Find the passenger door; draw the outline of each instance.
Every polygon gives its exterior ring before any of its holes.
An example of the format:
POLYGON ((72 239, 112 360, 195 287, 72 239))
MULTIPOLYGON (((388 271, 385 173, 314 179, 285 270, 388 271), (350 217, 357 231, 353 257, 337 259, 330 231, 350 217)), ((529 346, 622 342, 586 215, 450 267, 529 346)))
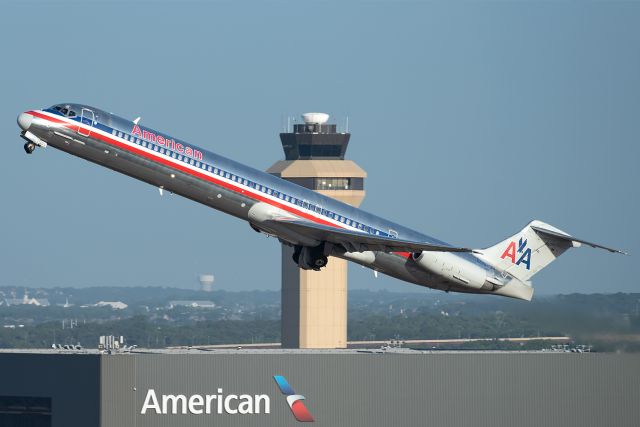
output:
MULTIPOLYGON (((95 118, 93 111, 88 109, 82 108, 81 116, 79 122, 87 126, 93 126, 95 118)), ((81 126, 78 126, 78 133, 83 136, 88 137, 91 133, 91 129, 86 129, 81 126)))

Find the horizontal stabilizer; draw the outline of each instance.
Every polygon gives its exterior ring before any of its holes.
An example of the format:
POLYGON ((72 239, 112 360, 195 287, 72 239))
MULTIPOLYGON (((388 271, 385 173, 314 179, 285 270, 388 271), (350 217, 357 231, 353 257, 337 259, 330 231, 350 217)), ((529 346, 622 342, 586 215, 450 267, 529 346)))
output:
POLYGON ((518 233, 493 246, 477 252, 478 256, 498 270, 511 275, 525 282, 552 262, 567 250, 573 247, 577 247, 583 244, 596 248, 600 248, 613 253, 625 254, 625 252, 576 238, 557 228, 538 220, 534 220, 528 224, 518 233))
POLYGON ((537 226, 532 225, 531 227, 536 233, 541 234, 562 240, 574 242, 587 245, 594 248, 598 248, 606 250, 613 253, 617 253, 627 255, 629 254, 625 252, 614 248, 608 247, 576 238, 570 235, 551 230, 537 226))

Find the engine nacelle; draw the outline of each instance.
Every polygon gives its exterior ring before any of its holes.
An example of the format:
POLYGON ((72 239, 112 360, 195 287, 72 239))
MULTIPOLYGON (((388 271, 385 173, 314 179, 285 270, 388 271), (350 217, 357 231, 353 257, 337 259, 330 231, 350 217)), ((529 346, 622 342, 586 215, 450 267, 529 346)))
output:
POLYGON ((295 246, 292 258, 302 270, 313 270, 318 271, 327 265, 328 259, 327 255, 330 251, 331 247, 327 248, 325 243, 315 247, 295 246))
POLYGON ((485 269, 478 265, 468 260, 448 252, 424 251, 424 252, 412 254, 413 260, 423 269, 459 285, 477 289, 493 289, 495 286, 487 281, 487 273, 485 269))

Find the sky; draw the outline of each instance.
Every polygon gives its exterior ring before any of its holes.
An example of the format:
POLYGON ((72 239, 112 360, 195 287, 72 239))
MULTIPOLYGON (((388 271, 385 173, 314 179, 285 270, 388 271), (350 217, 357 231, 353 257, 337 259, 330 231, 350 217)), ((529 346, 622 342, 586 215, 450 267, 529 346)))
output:
MULTIPOLYGON (((533 279, 537 294, 581 292, 640 292, 636 265, 640 250, 640 167, 640 2, 502 1, 384 2, 331 1, 321 2, 70 2, 6 1, 0 19, 0 116, 2 197, 0 203, 0 286, 171 286, 196 289, 198 273, 214 273, 217 288, 228 290, 274 290, 280 287, 280 252, 277 240, 254 233, 246 223, 177 196, 160 197, 156 188, 51 148, 26 156, 15 118, 20 112, 63 102, 86 103, 129 118, 141 117, 145 125, 262 170, 284 157, 279 139, 284 117, 311 111, 330 112, 333 122, 343 125, 348 115, 352 136, 347 156, 368 171, 363 209, 456 245, 478 248, 488 247, 516 232, 535 217, 581 238, 626 250, 632 255, 622 256, 588 248, 571 250, 533 279)), ((434 292, 381 275, 353 264, 350 268, 350 289, 434 292)))

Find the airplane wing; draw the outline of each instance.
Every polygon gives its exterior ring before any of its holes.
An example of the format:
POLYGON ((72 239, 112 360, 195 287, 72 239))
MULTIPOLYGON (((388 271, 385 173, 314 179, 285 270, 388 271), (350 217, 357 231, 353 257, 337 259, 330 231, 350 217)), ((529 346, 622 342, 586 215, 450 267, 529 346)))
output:
POLYGON ((318 224, 308 221, 286 218, 276 218, 265 221, 264 225, 274 229, 288 229, 297 233, 305 235, 319 241, 324 241, 342 246, 349 252, 377 251, 390 252, 412 252, 429 251, 452 252, 471 252, 472 249, 444 245, 439 243, 435 243, 403 240, 336 228, 318 224))

